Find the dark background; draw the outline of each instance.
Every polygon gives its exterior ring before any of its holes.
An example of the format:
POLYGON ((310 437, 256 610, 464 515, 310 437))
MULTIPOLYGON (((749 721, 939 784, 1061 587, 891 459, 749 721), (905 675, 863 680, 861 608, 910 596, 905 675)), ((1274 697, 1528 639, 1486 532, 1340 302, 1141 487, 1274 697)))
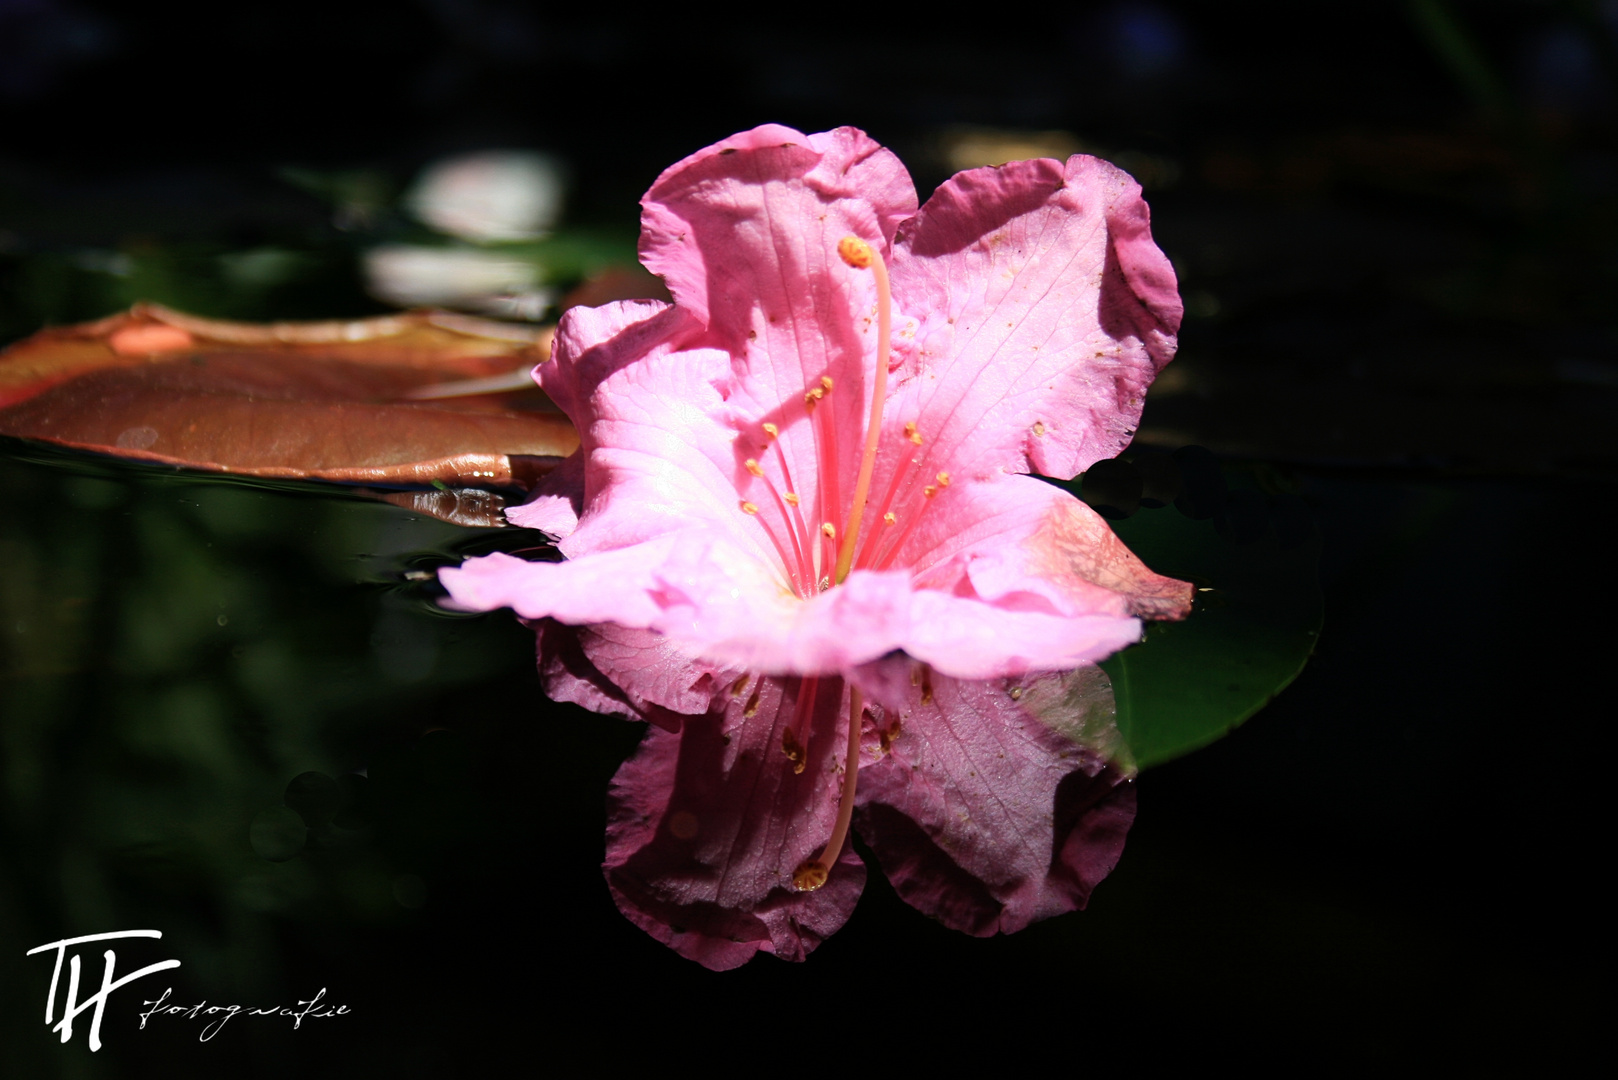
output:
MULTIPOLYGON (((1141 814, 1123 861, 1088 910, 1004 939, 972 941, 927 923, 874 881, 849 925, 800 968, 764 958, 723 977, 681 961, 619 918, 599 877, 603 788, 636 736, 631 727, 543 703, 524 657, 528 635, 501 615, 439 631, 470 636, 489 672, 309 707, 338 732, 307 753, 249 755, 264 779, 218 842, 242 848, 246 820, 299 771, 381 770, 367 855, 397 903, 346 901, 343 849, 308 854, 303 892, 249 904, 230 875, 100 841, 88 815, 125 668, 70 705, 11 698, 4 906, 18 967, 0 1030, 37 1075, 368 1069, 457 1075, 475 1058, 544 1070, 582 1055, 602 1072, 689 1063, 724 1075, 761 1069, 1035 1067, 1053 1050, 1072 1072, 1117 1061, 1530 1062, 1559 1058, 1595 1036, 1605 794, 1603 663, 1608 657, 1618 357, 1618 6, 1608 2, 1086 4, 958 21, 837 9, 764 11, 739 24, 673 9, 630 12, 472 1, 238 4, 201 18, 180 5, 0 0, 0 329, 6 339, 105 312, 104 259, 282 244, 323 253, 325 270, 255 308, 215 296, 216 314, 262 318, 354 315, 377 310, 352 270, 362 247, 406 228, 385 207, 421 165, 448 152, 502 145, 552 150, 573 170, 568 222, 632 235, 636 200, 663 167, 720 137, 769 120, 811 131, 852 123, 898 151, 926 195, 964 136, 1059 132, 1137 173, 1188 303, 1180 356, 1149 398, 1141 440, 1277 467, 1317 510, 1328 621, 1314 660, 1292 688, 1226 740, 1140 778, 1141 814), (325 984, 355 1007, 353 1022, 316 1031, 229 1030, 213 1043, 112 1028, 102 1054, 47 1043, 34 1016, 48 966, 20 950, 81 929, 85 911, 106 922, 184 926, 189 998, 250 998, 325 984), (335 178, 324 194, 287 182, 288 166, 335 178)), ((87 588, 114 618, 183 576, 184 545, 152 537, 118 508, 171 507, 171 482, 10 447, 7 500, 20 510, 6 572, 50 579, 50 556, 93 545, 87 588)), ((279 580, 339 579, 319 550, 349 542, 347 503, 318 504, 304 526, 240 539, 208 487, 175 529, 279 580)), ((360 649, 386 650, 389 604, 425 603, 399 586, 394 566, 350 593, 264 599, 287 640, 341 650, 348 610, 360 649)), ((220 658, 203 649, 173 662, 200 679, 220 658)), ((237 707, 273 727, 275 709, 243 697, 237 707)), ((93 653, 139 632, 106 624, 93 653)))

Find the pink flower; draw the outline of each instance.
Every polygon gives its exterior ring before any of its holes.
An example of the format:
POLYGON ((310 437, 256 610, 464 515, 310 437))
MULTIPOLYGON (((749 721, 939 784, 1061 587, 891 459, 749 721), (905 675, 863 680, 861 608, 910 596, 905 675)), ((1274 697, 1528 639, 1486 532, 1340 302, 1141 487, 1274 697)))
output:
POLYGON ((949 925, 988 934, 1079 906, 1116 859, 1132 813, 1132 792, 1088 745, 1107 698, 1088 664, 1138 639, 1141 617, 1176 618, 1188 611, 1190 586, 1151 573, 1074 497, 1027 474, 1072 476, 1128 444, 1148 382, 1172 356, 1181 309, 1170 264, 1154 244, 1137 184, 1093 157, 1021 162, 957 174, 918 211, 909 176, 893 155, 853 128, 810 136, 770 125, 729 138, 667 169, 643 201, 642 262, 667 282, 676 303, 626 302, 568 312, 537 380, 579 428, 582 448, 512 520, 556 535, 566 560, 547 564, 493 554, 441 574, 456 604, 477 610, 508 606, 540 626, 542 667, 552 696, 659 724, 615 780, 606 871, 621 909, 650 933, 711 967, 735 967, 761 948, 798 959, 848 917, 864 873, 845 841, 853 816, 902 896, 949 925))

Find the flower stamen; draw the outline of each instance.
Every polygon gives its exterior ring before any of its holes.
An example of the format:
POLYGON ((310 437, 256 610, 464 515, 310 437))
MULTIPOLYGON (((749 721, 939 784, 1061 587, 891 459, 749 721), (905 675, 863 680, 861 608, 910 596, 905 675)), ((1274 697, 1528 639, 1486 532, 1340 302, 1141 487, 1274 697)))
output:
MULTIPOLYGON (((819 679, 811 675, 801 680, 793 718, 783 736, 783 749, 786 750, 787 740, 790 736, 792 745, 798 748, 803 756, 795 759, 795 773, 802 773, 805 762, 819 679)), ((788 758, 792 757, 791 751, 787 750, 788 758)))
MULTIPOLYGON (((836 428, 835 409, 819 410, 817 429, 820 441, 819 470, 819 520, 829 523, 839 516, 840 494, 838 484, 838 446, 836 428)), ((833 545, 827 548, 819 564, 821 575, 830 574, 836 557, 836 549, 833 545)), ((822 376, 818 387, 810 393, 828 395, 833 388, 833 380, 828 376, 822 376)))
POLYGON ((806 561, 798 530, 793 527, 792 515, 787 512, 786 500, 791 500, 793 507, 797 505, 796 496, 789 492, 785 500, 756 459, 747 459, 743 465, 750 474, 763 481, 773 500, 786 528, 793 551, 789 561, 785 548, 775 536, 772 529, 761 520, 785 563, 789 579, 794 583, 794 592, 800 596, 804 595, 804 583, 807 578, 806 561))
MULTIPOLYGON (((798 579, 798 575, 791 571, 796 562, 801 562, 790 557, 776 532, 766 519, 760 516, 758 506, 749 500, 742 500, 739 505, 742 512, 756 519, 781 558, 781 567, 789 583, 798 579)), ((797 592, 789 587, 788 591, 797 592)), ((783 519, 785 515, 783 507, 783 519)))
POLYGON ((779 428, 774 422, 765 422, 762 426, 767 442, 773 443, 786 490, 783 496, 785 502, 794 509, 787 526, 793 531, 800 553, 800 572, 805 579, 814 581, 815 573, 811 560, 813 549, 807 524, 799 507, 801 501, 798 495, 787 460, 779 440, 779 428))
POLYGON ((858 757, 864 705, 862 692, 858 688, 850 687, 849 735, 845 755, 844 775, 836 819, 831 837, 817 857, 802 864, 794 871, 793 885, 800 891, 813 891, 825 884, 831 867, 835 865, 848 834, 854 805, 859 763, 858 757))
POLYGON ((875 569, 886 569, 893 561, 902 547, 906 543, 928 507, 939 493, 950 485, 951 479, 948 472, 940 471, 935 476, 935 483, 922 487, 923 504, 909 518, 892 543, 873 564, 875 569))
POLYGON ((845 580, 852 567, 874 466, 885 400, 891 333, 891 293, 886 266, 879 253, 859 238, 848 235, 838 244, 838 253, 848 265, 857 269, 871 268, 877 288, 877 351, 869 423, 850 510, 849 523, 838 556, 834 578, 838 584, 845 580))
MULTIPOLYGON (((920 459, 914 454, 902 454, 896 466, 880 507, 881 516, 885 526, 894 525, 897 519, 890 509, 902 481, 912 464, 919 464, 920 459)), ((884 530, 872 532, 860 552, 857 563, 862 568, 871 566, 873 556, 884 535, 884 530)), ((906 439, 918 449, 924 442, 915 422, 907 422, 904 429, 906 439)))

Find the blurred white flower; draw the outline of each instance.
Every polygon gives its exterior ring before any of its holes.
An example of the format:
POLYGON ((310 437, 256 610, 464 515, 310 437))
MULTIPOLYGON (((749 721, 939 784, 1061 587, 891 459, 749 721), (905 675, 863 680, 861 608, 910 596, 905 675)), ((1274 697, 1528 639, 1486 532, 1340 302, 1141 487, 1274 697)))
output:
POLYGON ((534 263, 493 252, 464 248, 437 248, 389 244, 372 250, 365 255, 365 269, 370 293, 380 299, 403 307, 440 306, 467 308, 510 317, 537 318, 552 301, 552 291, 538 285, 538 269, 534 263))
POLYGON ((444 159, 428 167, 405 198, 408 208, 423 222, 440 231, 474 242, 524 240, 539 237, 555 224, 561 210, 565 184, 562 165, 549 155, 530 151, 487 151, 444 159))

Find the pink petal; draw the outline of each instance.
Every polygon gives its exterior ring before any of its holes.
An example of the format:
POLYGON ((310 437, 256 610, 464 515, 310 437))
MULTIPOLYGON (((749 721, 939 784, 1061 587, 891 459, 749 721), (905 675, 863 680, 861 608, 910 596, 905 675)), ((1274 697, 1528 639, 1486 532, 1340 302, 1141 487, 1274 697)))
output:
POLYGON ((622 690, 645 714, 661 708, 675 714, 696 715, 708 712, 743 673, 692 659, 669 638, 651 631, 630 629, 612 624, 601 624, 576 629, 583 653, 600 673, 622 690))
POLYGON ((679 731, 679 716, 665 716, 659 711, 650 714, 639 705, 630 701, 629 696, 598 670, 585 654, 579 640, 580 628, 567 626, 550 619, 528 621, 536 633, 538 669, 545 694, 554 701, 572 703, 594 712, 627 718, 651 720, 671 731, 679 731))
POLYGON ((558 331, 553 360, 537 369, 540 384, 572 418, 580 434, 584 468, 580 530, 570 534, 562 549, 570 555, 620 547, 648 537, 720 516, 740 518, 735 499, 733 433, 723 422, 725 390, 730 377, 728 356, 712 349, 677 350, 692 327, 683 312, 656 303, 630 301, 593 309, 571 308, 558 331))
POLYGON ((930 467, 982 477, 997 469, 1069 477, 1126 447, 1138 422, 1144 392, 1156 371, 1171 359, 1182 311, 1171 265, 1150 238, 1148 213, 1137 184, 1120 170, 1094 158, 1075 156, 1066 163, 1038 159, 960 173, 940 187, 919 213, 902 227, 893 252, 893 290, 897 305, 922 321, 915 343, 915 365, 895 414, 916 421, 931 445, 930 467))
POLYGON ((575 625, 611 621, 634 627, 646 627, 656 620, 662 609, 653 595, 659 582, 652 571, 679 536, 670 536, 657 543, 603 553, 592 558, 559 563, 530 562, 502 553, 469 559, 459 567, 442 567, 438 574, 454 606, 467 611, 486 611, 508 606, 525 619, 550 617, 575 625))
POLYGON ((739 673, 691 660, 665 636, 608 624, 572 628, 550 619, 531 620, 538 639, 538 667, 546 695, 554 700, 574 703, 596 712, 649 721, 669 731, 679 732, 685 716, 705 713, 732 687, 739 673))
POLYGON ((804 773, 796 774, 781 748, 782 733, 792 718, 799 681, 764 680, 756 689, 731 698, 705 715, 687 718, 679 736, 655 728, 615 777, 610 791, 606 876, 617 905, 635 924, 684 955, 718 971, 739 966, 760 950, 799 961, 847 920, 863 887, 865 871, 857 856, 845 847, 825 886, 811 893, 797 892, 790 883, 797 866, 817 854, 830 835, 841 781, 835 750, 845 736, 836 734, 837 723, 846 724, 846 693, 838 679, 820 683, 815 722, 804 773))
MULTIPOLYGON (((915 191, 899 159, 850 127, 811 136, 769 125, 715 145, 665 171, 643 200, 642 258, 647 267, 665 278, 679 306, 707 329, 700 342, 728 352, 737 377, 729 392, 740 458, 767 456, 762 424, 775 423, 808 514, 820 495, 819 480, 825 472, 844 478, 839 504, 849 494, 870 394, 867 382, 875 355, 875 277, 845 265, 837 253, 839 240, 854 234, 886 253, 897 225, 915 211, 915 191), (819 407, 832 413, 844 438, 823 464, 803 404, 804 394, 824 377, 832 377, 836 390, 819 407)), ((841 504, 822 519, 843 520, 841 504)))
POLYGON ((1110 615, 1067 616, 998 606, 978 599, 926 590, 915 592, 911 609, 912 631, 904 645, 905 652, 944 674, 960 679, 981 680, 1028 672, 1063 670, 1102 659, 1140 639, 1140 623, 1135 619, 1110 615))
MULTIPOLYGON (((843 585, 806 601, 784 600, 773 610, 766 610, 756 601, 730 600, 728 590, 716 587, 702 603, 702 627, 709 632, 702 640, 686 638, 693 650, 739 669, 781 674, 800 673, 813 674, 840 673, 902 647, 909 633, 911 587, 906 573, 853 573, 843 585)), ((684 635, 685 626, 672 626, 669 633, 684 635)))
POLYGON ((1162 619, 1180 619, 1190 612, 1192 585, 1151 572, 1116 536, 1103 518, 1067 492, 1030 476, 1001 475, 989 482, 954 485, 936 497, 933 515, 901 553, 900 562, 915 567, 918 584, 946 592, 961 594, 963 572, 973 595, 1009 610, 1028 609, 1075 616, 1092 615, 1162 619))
POLYGON ((1134 787, 1073 735, 1110 726, 1111 693, 1097 668, 1015 685, 1002 682, 963 682, 934 676, 931 703, 914 696, 882 761, 860 770, 856 825, 902 899, 948 926, 979 936, 1019 930, 1034 921, 1084 907, 1093 888, 1116 864, 1135 811, 1134 787))
POLYGON ((598 386, 615 371, 655 350, 665 351, 691 331, 689 320, 672 306, 656 301, 617 301, 594 308, 573 307, 562 315, 552 347, 551 359, 534 367, 533 377, 550 398, 582 431, 592 417, 588 402, 598 386))
POLYGON ((641 258, 647 269, 663 278, 680 307, 710 328, 709 343, 741 354, 757 313, 766 312, 771 328, 762 347, 778 357, 800 348, 822 351, 809 339, 827 311, 846 311, 829 292, 826 270, 842 264, 835 253, 838 240, 852 233, 886 250, 900 221, 914 213, 917 199, 908 174, 896 156, 856 129, 844 128, 809 136, 778 125, 764 125, 711 146, 666 169, 643 198, 641 258))
MULTIPOLYGON (((1139 639, 1139 617, 1179 617, 1189 610, 1191 585, 1154 574, 1128 551, 1099 517, 1065 492, 1033 478, 1002 476, 997 482, 951 487, 938 509, 961 515, 958 531, 949 531, 947 514, 926 556, 922 589, 907 571, 854 571, 843 585, 804 601, 788 596, 757 552, 738 547, 714 530, 695 528, 663 534, 648 541, 559 563, 527 562, 497 553, 440 572, 455 604, 474 611, 510 606, 525 618, 552 617, 571 624, 613 623, 638 635, 648 630, 666 639, 658 647, 687 660, 702 659, 716 671, 752 671, 775 675, 845 673, 899 650, 957 679, 984 679, 1035 671, 1064 670, 1098 660, 1139 639)), ((628 688, 634 683, 633 662, 615 667, 611 681, 628 688)), ((701 711, 694 706, 661 702, 679 711, 701 711)))
MULTIPOLYGON (((1037 581, 1049 582, 1065 597, 1083 597, 1099 590, 1123 597, 1130 615, 1157 620, 1182 619, 1192 611, 1193 585, 1154 573, 1130 551, 1100 516, 1080 501, 1069 497, 1053 500, 1038 527, 1032 530, 1020 549, 1022 572, 1037 581)), ((972 573, 974 584, 981 589, 978 574, 972 573)))
POLYGON ((511 524, 544 532, 553 539, 566 538, 577 528, 579 515, 582 511, 584 476, 584 456, 582 450, 573 453, 540 481, 524 504, 507 510, 505 516, 511 524))

